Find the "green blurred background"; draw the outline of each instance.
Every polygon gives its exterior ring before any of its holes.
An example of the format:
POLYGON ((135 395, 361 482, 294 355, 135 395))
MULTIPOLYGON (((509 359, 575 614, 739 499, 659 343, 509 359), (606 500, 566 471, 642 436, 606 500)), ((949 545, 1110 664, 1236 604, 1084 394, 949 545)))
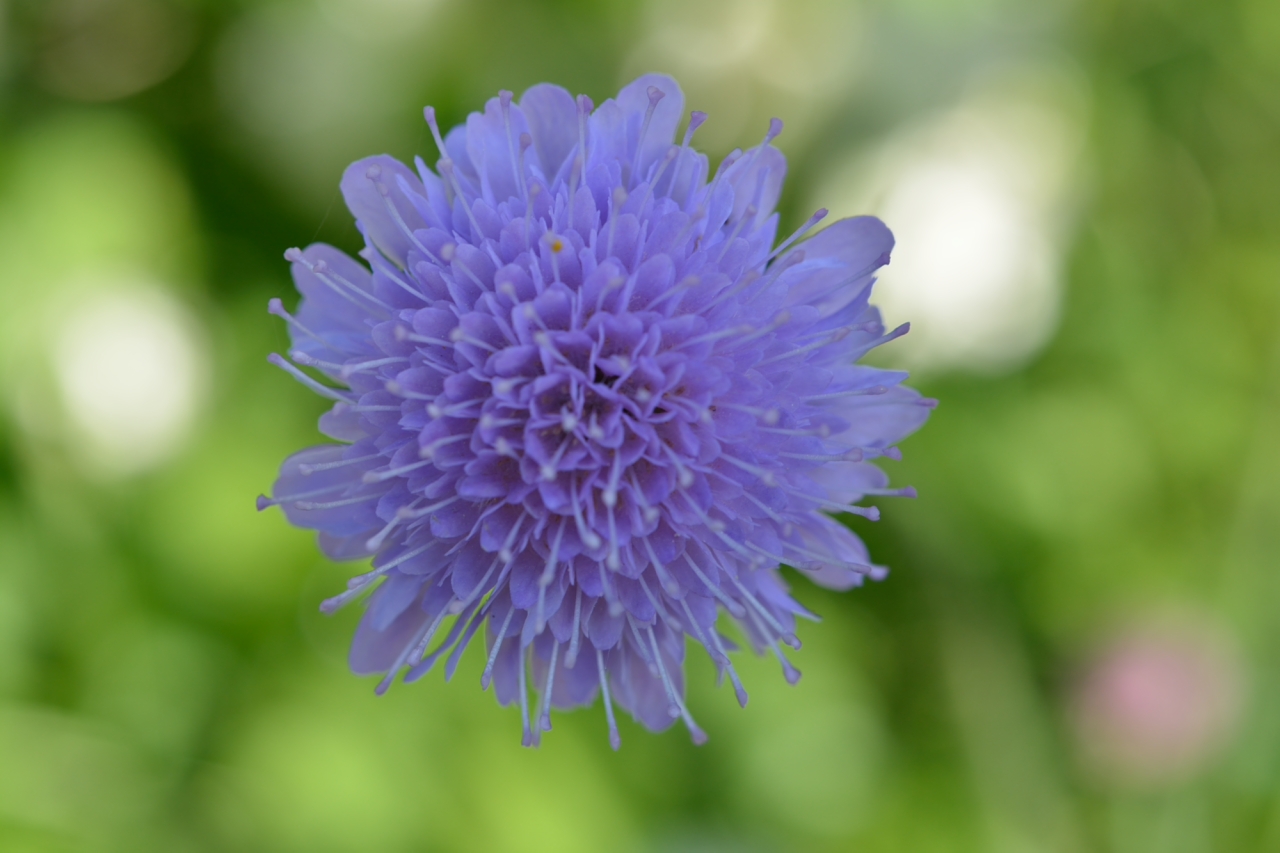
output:
POLYGON ((1280 4, 1272 0, 542 0, 8 0, 0 3, 0 851, 29 851, 912 851, 1181 853, 1280 850, 1280 4), (804 681, 790 689, 768 661, 742 660, 752 702, 741 711, 698 651, 690 654, 691 707, 712 738, 697 749, 678 728, 654 737, 625 722, 621 753, 609 751, 601 709, 561 715, 539 751, 520 749, 518 716, 478 690, 479 652, 473 649, 452 685, 437 675, 379 698, 344 666, 357 609, 324 619, 316 607, 358 569, 323 562, 309 535, 252 506, 287 453, 316 441, 321 402, 264 361, 288 343, 266 300, 295 301, 282 250, 320 239, 353 249, 359 238, 335 188, 344 164, 367 153, 436 156, 419 109, 431 102, 450 126, 497 91, 550 80, 601 100, 647 69, 677 74, 693 107, 712 114, 698 139, 714 158, 759 139, 771 114, 787 120, 784 231, 822 204, 840 215, 878 211, 900 237, 894 263, 879 287, 888 319, 916 326, 882 361, 913 367, 915 384, 942 404, 891 473, 921 498, 886 502, 882 523, 852 522, 892 573, 886 582, 840 596, 797 583, 799 599, 825 618, 802 629, 804 681))

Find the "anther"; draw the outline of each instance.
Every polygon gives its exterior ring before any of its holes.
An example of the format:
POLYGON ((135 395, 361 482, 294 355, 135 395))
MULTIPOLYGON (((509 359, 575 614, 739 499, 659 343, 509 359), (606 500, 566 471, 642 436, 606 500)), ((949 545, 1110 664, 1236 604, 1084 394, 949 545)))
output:
POLYGON ((686 146, 690 143, 695 132, 704 124, 709 115, 703 111, 695 110, 691 112, 683 144, 686 146))

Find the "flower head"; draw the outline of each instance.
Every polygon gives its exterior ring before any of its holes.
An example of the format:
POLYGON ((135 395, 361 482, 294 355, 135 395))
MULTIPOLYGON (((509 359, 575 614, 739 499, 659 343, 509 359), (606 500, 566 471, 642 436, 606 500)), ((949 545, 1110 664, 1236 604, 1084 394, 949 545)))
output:
POLYGON ((286 460, 267 505, 279 504, 293 524, 318 530, 320 546, 333 559, 373 558, 373 567, 322 607, 330 612, 376 586, 350 649, 354 672, 383 674, 380 693, 407 667, 406 682, 422 677, 444 656, 447 678, 481 626, 489 639, 482 685, 494 684, 499 702, 520 704, 526 745, 550 727, 550 709, 590 704, 601 692, 616 749, 615 702, 653 731, 682 718, 697 742, 705 738, 684 704, 685 637, 701 645, 747 703, 716 621, 726 611, 757 651, 777 654, 788 682, 800 678, 779 647, 798 647, 794 617, 804 615, 778 572, 784 562, 827 588, 845 589, 882 575, 856 536, 826 513, 876 513, 850 504, 868 495, 897 494, 871 459, 898 455, 894 444, 923 423, 932 404, 901 384, 905 374, 855 364, 865 352, 905 331, 886 332, 868 299, 875 269, 888 262, 893 236, 874 218, 845 219, 804 240, 824 210, 776 247, 777 203, 787 165, 772 142, 783 126, 775 119, 759 147, 729 155, 714 172, 689 142, 706 115, 692 112, 680 144, 672 144, 684 110, 681 89, 670 77, 649 74, 598 107, 553 85, 536 85, 516 101, 505 91, 442 139, 430 107, 425 115, 441 153, 434 172, 418 159, 416 172, 386 155, 355 162, 344 174, 341 189, 365 239, 364 265, 323 243, 286 253, 303 302, 292 317, 273 299, 271 310, 289 320, 294 360, 271 359, 336 405, 320 419, 320 430, 340 443, 309 447, 286 460), (294 365, 313 368, 344 388, 320 383, 294 365))

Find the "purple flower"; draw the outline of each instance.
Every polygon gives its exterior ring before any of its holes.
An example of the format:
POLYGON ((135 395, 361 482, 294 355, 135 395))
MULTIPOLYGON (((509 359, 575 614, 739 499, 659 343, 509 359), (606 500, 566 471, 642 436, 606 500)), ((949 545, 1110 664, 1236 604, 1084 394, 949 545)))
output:
POLYGON ((294 361, 345 387, 320 383, 276 354, 271 360, 335 403, 319 427, 338 443, 308 448, 285 460, 271 500, 295 525, 317 529, 323 552, 338 561, 373 557, 373 568, 321 607, 329 613, 375 587, 352 645, 349 664, 357 674, 381 673, 380 693, 407 667, 406 682, 422 677, 447 653, 446 679, 481 625, 489 643, 482 685, 494 684, 500 704, 519 703, 527 746, 550 728, 550 710, 590 704, 602 692, 612 745, 619 745, 613 703, 655 732, 682 718, 697 743, 706 739, 686 708, 683 663, 686 636, 701 645, 747 703, 716 619, 725 610, 757 651, 775 653, 789 683, 800 678, 779 646, 799 647, 794 617, 809 615, 791 597, 777 567, 784 562, 823 586, 842 590, 883 575, 857 537, 826 513, 876 514, 875 508, 849 506, 867 495, 899 494, 871 459, 899 456, 894 444, 924 423, 932 403, 900 384, 907 374, 855 364, 864 353, 907 330, 886 331, 868 300, 875 270, 888 261, 893 236, 877 218, 847 218, 802 241, 825 210, 775 247, 778 199, 787 164, 771 143, 783 126, 775 119, 760 146, 728 155, 715 172, 689 142, 706 115, 693 111, 681 142, 673 145, 684 98, 674 79, 648 74, 599 107, 554 85, 535 85, 517 102, 505 91, 442 139, 431 108, 425 116, 442 154, 434 173, 419 159, 416 173, 389 156, 368 157, 347 168, 340 187, 365 239, 364 265, 323 243, 285 253, 303 301, 294 317, 273 299, 270 310, 289 322, 294 361), (530 687, 538 702, 530 720, 530 687))

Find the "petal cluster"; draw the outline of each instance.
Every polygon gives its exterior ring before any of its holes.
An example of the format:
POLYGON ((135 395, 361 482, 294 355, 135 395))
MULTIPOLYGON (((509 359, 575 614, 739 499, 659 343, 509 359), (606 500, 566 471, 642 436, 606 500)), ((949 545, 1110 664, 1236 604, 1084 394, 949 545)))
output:
POLYGON ((795 618, 804 615, 778 571, 785 563, 823 586, 843 590, 882 575, 858 538, 827 513, 876 511, 851 505, 868 495, 896 494, 874 461, 925 421, 932 403, 901 384, 905 374, 857 364, 862 354, 906 330, 886 332, 869 298, 875 270, 888 261, 892 234, 874 217, 847 219, 807 236, 824 211, 776 246, 777 203, 787 164, 771 142, 782 129, 775 119, 760 146, 730 154, 714 172, 689 142, 706 115, 694 111, 678 144, 684 95, 669 77, 649 74, 598 107, 553 85, 534 86, 517 101, 506 91, 442 138, 430 108, 425 115, 442 154, 433 171, 419 159, 414 170, 384 155, 349 166, 340 187, 365 239, 362 263, 323 243, 286 253, 302 301, 294 316, 273 299, 271 310, 290 323, 293 360, 272 359, 334 404, 319 425, 336 442, 303 450, 286 460, 267 505, 280 505, 293 524, 318 530, 321 548, 334 560, 372 558, 372 569, 323 606, 329 612, 373 589, 349 655, 353 671, 416 680, 444 658, 446 677, 481 627, 488 638, 483 684, 521 709, 526 745, 550 728, 550 710, 590 704, 603 693, 612 744, 618 745, 614 703, 654 731, 682 719, 698 742, 704 738, 684 703, 685 638, 702 646, 747 702, 717 624, 725 613, 757 651, 776 654, 789 681, 799 678, 780 647, 798 647, 795 618))

